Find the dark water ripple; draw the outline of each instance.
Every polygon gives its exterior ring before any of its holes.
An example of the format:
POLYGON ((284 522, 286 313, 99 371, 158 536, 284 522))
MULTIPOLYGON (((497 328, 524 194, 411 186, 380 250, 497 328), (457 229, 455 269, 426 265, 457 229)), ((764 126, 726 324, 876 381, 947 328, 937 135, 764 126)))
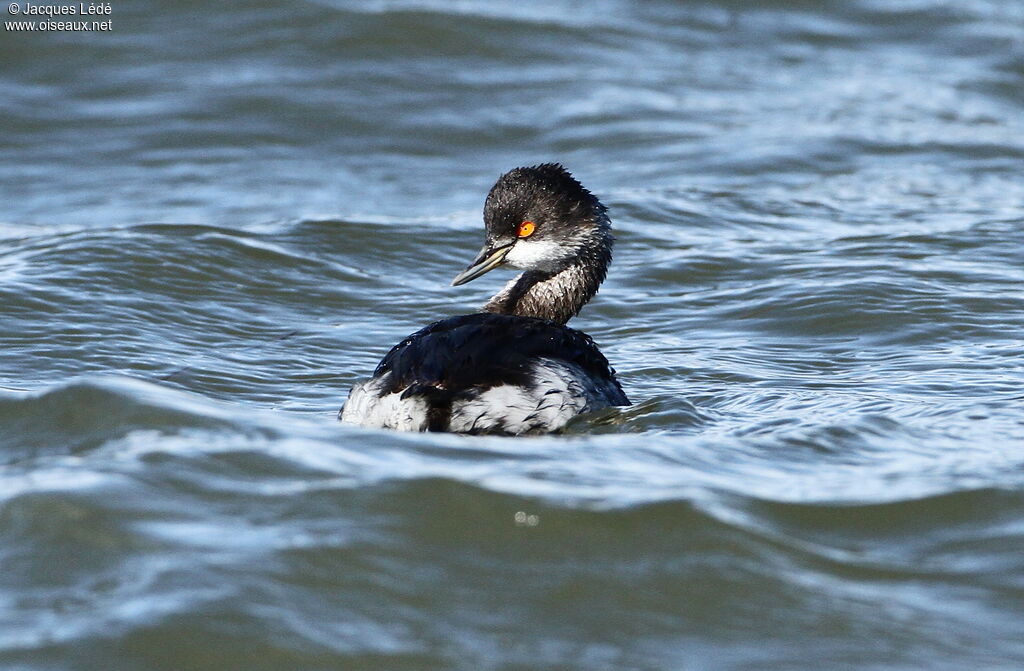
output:
POLYGON ((424 0, 282 3, 248 0, 223 7, 198 2, 115 4, 112 33, 4 33, 0 43, 0 538, 0 667, 15 669, 590 669, 1021 668, 1024 660, 1024 209, 1024 10, 1009 0, 878 2, 455 2, 424 0), (474 310, 500 280, 451 289, 447 284, 477 248, 482 197, 501 169, 552 158, 567 163, 611 208, 619 243, 610 279, 576 324, 600 342, 636 405, 579 419, 564 436, 516 440, 387 434, 339 426, 333 419, 350 383, 367 375, 388 346, 435 316, 474 310))

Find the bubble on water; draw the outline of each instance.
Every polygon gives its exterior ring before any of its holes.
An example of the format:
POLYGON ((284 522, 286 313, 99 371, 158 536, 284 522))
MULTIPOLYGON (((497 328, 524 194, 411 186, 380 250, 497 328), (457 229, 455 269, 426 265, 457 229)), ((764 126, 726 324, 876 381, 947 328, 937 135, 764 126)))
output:
POLYGON ((538 526, 540 519, 538 515, 534 514, 529 514, 523 511, 517 511, 514 515, 514 521, 517 526, 525 526, 534 527, 538 526))

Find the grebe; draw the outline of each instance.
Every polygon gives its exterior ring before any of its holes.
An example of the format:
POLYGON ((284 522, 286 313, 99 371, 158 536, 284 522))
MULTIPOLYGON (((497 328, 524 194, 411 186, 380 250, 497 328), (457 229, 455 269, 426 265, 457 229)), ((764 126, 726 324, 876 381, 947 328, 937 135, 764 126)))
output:
POLYGON ((485 304, 480 313, 452 317, 438 321, 407 337, 387 353, 369 380, 355 384, 339 414, 340 421, 374 427, 413 431, 448 431, 460 433, 514 435, 557 431, 576 415, 610 406, 630 405, 610 365, 589 336, 564 325, 595 295, 610 263, 613 238, 605 206, 558 163, 513 169, 499 178, 487 196, 484 208, 486 243, 476 259, 451 282, 453 286, 464 284, 504 264, 523 271, 485 304))

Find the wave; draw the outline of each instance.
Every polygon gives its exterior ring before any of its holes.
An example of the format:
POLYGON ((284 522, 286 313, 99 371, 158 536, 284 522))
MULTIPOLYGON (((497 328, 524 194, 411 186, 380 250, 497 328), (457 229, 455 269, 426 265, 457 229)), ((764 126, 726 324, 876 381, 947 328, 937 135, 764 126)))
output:
MULTIPOLYGON (((395 479, 358 487, 326 482, 302 492, 275 491, 270 478, 248 479, 227 460, 201 477, 181 472, 182 463, 154 461, 130 483, 101 490, 24 495, 0 504, 7 595, 18 600, 18 622, 0 632, 0 661, 20 661, 112 655, 144 667, 163 659, 183 668, 201 668, 209 659, 231 668, 259 654, 258 669, 294 664, 408 667, 486 668, 489 660, 556 664, 582 632, 616 644, 619 659, 663 665, 676 658, 678 632, 716 630, 754 641, 788 640, 792 649, 809 655, 807 632, 828 641, 830 626, 874 626, 876 644, 891 645, 912 634, 921 648, 942 647, 944 638, 976 627, 977 606, 987 610, 985 631, 1008 633, 1013 623, 982 599, 973 609, 963 609, 964 594, 1013 594, 1019 559, 1021 493, 986 488, 879 506, 783 505, 734 495, 673 500, 614 509, 585 508, 495 491, 446 478, 395 479), (509 649, 505 640, 524 625, 546 631, 509 649), (248 480, 245 488, 216 487, 224 479, 248 480), (75 562, 39 563, 47 557, 75 556, 75 562), (796 620, 799 637, 781 623, 796 620), (181 640, 189 640, 188 657, 182 657, 181 640)), ((734 652, 745 663, 782 663, 783 653, 757 646, 757 652, 734 652)), ((1010 654, 1010 648, 988 646, 989 654, 1010 654)))

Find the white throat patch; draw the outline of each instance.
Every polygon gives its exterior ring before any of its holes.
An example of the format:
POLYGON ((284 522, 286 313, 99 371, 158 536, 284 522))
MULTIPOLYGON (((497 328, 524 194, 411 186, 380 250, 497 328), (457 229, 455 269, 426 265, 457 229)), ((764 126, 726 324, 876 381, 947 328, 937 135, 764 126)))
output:
POLYGON ((516 242, 505 258, 506 263, 513 268, 524 270, 533 270, 552 271, 557 270, 569 251, 564 244, 557 243, 552 241, 521 239, 516 242))

